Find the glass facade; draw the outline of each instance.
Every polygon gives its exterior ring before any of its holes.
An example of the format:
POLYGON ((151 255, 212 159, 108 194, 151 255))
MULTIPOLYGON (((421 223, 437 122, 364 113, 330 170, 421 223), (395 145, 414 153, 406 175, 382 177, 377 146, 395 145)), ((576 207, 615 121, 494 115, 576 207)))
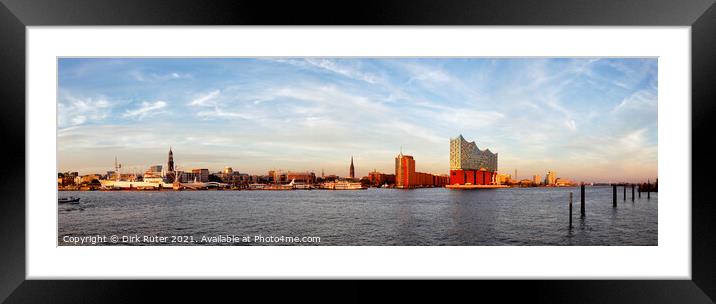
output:
POLYGON ((490 172, 495 172, 498 170, 497 161, 498 156, 497 153, 492 153, 489 149, 481 150, 478 148, 475 142, 467 142, 461 134, 457 138, 450 139, 450 170, 481 170, 483 169, 490 172))

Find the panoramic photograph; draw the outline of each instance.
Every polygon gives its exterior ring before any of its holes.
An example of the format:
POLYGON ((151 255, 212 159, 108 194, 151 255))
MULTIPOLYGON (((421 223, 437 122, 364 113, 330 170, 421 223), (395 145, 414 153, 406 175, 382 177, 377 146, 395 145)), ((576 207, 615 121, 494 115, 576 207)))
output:
POLYGON ((658 58, 539 57, 363 57, 61 57, 57 59, 57 246, 318 246, 658 246, 658 58))

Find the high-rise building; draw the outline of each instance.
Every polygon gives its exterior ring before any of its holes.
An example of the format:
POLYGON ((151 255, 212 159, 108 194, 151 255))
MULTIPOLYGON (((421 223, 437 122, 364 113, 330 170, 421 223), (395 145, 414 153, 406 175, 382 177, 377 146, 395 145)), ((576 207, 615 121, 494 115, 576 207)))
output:
POLYGON ((450 184, 460 184, 487 185, 496 183, 496 176, 498 153, 492 153, 489 149, 481 150, 478 148, 475 142, 467 142, 461 134, 457 138, 450 139, 450 184))
POLYGON ((415 172, 415 161, 412 156, 408 155, 403 155, 402 152, 395 159, 395 164, 396 188, 410 188, 414 186, 415 172))
POLYGON ((198 181, 203 182, 208 182, 209 180, 209 170, 207 169, 193 169, 192 172, 196 176, 198 181))
POLYGON ((533 178, 533 183, 537 185, 541 184, 542 180, 541 181, 541 176, 539 175, 534 175, 533 178))
POLYGON ((353 157, 351 155, 351 162, 349 170, 349 175, 350 179, 354 179, 355 177, 355 173, 353 161, 353 157))
POLYGON ((556 179, 556 173, 552 171, 548 171, 548 172, 545 179, 545 185, 549 185, 551 186, 555 185, 556 179))
POLYGON ((408 155, 403 155, 402 151, 395 159, 396 172, 394 177, 386 175, 385 178, 385 182, 389 184, 389 179, 394 178, 395 187, 398 188, 434 187, 438 187, 445 186, 449 181, 449 175, 437 175, 429 173, 416 172, 416 162, 412 156, 408 155))

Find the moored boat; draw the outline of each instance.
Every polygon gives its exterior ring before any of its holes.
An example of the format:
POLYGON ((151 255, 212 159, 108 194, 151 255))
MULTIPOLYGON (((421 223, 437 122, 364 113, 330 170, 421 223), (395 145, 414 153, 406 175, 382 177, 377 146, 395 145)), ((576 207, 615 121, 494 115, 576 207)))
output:
POLYGON ((340 181, 337 181, 333 182, 328 182, 323 184, 322 187, 323 189, 336 190, 365 190, 366 188, 360 182, 340 181))
POLYGON ((65 198, 58 198, 58 203, 73 203, 78 204, 80 199, 81 198, 72 197, 69 197, 65 198))

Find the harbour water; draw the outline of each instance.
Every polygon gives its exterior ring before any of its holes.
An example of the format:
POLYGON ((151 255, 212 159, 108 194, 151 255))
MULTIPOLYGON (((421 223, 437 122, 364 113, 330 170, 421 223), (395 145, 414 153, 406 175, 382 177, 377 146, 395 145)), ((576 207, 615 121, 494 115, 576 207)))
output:
POLYGON ((648 200, 645 192, 632 203, 630 188, 627 192, 627 199, 623 200, 622 187, 618 188, 618 208, 612 208, 612 187, 586 187, 586 217, 580 218, 579 187, 564 188, 522 188, 467 190, 451 190, 443 188, 432 188, 408 190, 374 188, 360 191, 130 191, 99 191, 59 192, 60 197, 72 196, 81 198, 80 204, 58 204, 58 245, 79 245, 78 238, 92 236, 105 237, 91 245, 405 245, 463 245, 472 246, 495 245, 531 245, 626 246, 641 245, 658 246, 658 194, 653 192, 648 200), (121 242, 128 236, 167 236, 167 242, 121 242), (263 241, 254 242, 257 236, 280 238, 284 237, 309 238, 307 243, 263 241), (224 242, 221 236, 248 237, 251 242, 224 242), (569 192, 573 193, 573 224, 569 227, 569 192), (110 236, 119 237, 119 241, 111 241, 110 236), (171 242, 173 237, 179 236, 179 242, 171 242))

